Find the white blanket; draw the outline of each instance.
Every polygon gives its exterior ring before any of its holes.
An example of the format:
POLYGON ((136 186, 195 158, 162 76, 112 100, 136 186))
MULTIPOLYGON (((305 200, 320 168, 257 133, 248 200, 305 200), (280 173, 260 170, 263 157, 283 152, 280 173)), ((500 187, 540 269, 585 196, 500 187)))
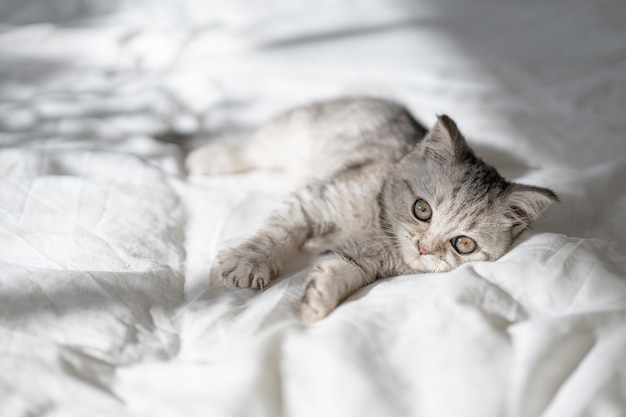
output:
POLYGON ((480 0, 230 1, 11 0, 0 3, 0 416, 347 416, 609 417, 626 415, 626 26, 626 5, 619 0, 530 2, 480 0), (368 286, 319 323, 308 327, 298 320, 297 311, 306 275, 306 255, 292 262, 283 276, 262 292, 232 288, 206 279, 217 249, 251 233, 286 191, 280 174, 259 172, 209 178, 185 178, 182 146, 160 139, 164 132, 208 134, 235 126, 253 125, 294 104, 347 94, 376 94, 403 100, 424 123, 431 124, 439 112, 452 115, 478 152, 510 179, 553 188, 562 199, 498 262, 469 264, 449 273, 394 277, 368 286))

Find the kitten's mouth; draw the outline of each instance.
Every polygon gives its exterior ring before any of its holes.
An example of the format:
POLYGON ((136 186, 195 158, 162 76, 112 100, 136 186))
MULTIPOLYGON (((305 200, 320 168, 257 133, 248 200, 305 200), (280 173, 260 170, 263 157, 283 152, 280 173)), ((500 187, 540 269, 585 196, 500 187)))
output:
POLYGON ((424 248, 425 250, 420 251, 419 247, 405 248, 403 258, 408 265, 417 272, 445 272, 452 269, 443 259, 424 248))
POLYGON ((413 262, 409 264, 418 271, 423 272, 435 273, 440 272, 446 272, 452 269, 447 263, 437 257, 433 255, 428 256, 420 255, 416 255, 413 262))
POLYGON ((408 251, 405 249, 403 256, 405 262, 413 269, 418 272, 430 272, 433 270, 432 265, 433 256, 429 254, 430 256, 425 255, 420 253, 414 249, 408 251))

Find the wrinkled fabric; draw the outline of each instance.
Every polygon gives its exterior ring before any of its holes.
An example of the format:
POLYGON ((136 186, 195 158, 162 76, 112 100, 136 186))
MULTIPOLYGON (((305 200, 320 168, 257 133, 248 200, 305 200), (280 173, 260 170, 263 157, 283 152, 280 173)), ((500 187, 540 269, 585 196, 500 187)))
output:
POLYGON ((626 411, 626 60, 626 5, 616 0, 535 2, 358 0, 354 2, 148 1, 61 0, 5 1, 0 7, 0 416, 40 416, 455 416, 506 417, 619 416, 626 411), (382 280, 359 291, 322 322, 308 326, 298 320, 298 311, 310 255, 302 254, 264 292, 233 288, 207 280, 217 250, 250 234, 286 192, 289 179, 271 171, 188 179, 182 165, 189 133, 207 137, 230 128, 252 126, 289 107, 317 99, 362 93, 401 99, 427 125, 444 112, 455 119, 473 147, 509 179, 552 188, 561 200, 497 262, 468 264, 450 273, 403 276, 382 280))

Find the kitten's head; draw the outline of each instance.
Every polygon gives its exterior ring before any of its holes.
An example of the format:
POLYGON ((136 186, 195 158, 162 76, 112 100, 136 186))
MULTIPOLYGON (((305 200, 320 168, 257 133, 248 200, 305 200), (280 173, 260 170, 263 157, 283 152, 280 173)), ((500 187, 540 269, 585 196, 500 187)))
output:
POLYGON ((441 116, 433 128, 418 145, 415 149, 399 162, 388 178, 382 193, 383 215, 385 226, 394 240, 403 260, 416 271, 431 272, 441 272, 450 270, 470 261, 496 260, 505 253, 515 238, 552 203, 557 200, 556 195, 548 189, 508 182, 501 177, 495 169, 475 156, 452 120, 446 116, 441 116))

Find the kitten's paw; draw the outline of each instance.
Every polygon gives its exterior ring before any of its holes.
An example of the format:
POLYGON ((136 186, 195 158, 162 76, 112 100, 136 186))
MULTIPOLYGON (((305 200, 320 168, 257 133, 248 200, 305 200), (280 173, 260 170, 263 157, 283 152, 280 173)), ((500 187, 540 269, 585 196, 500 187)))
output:
POLYGON ((247 255, 236 249, 231 249, 220 252, 217 257, 218 265, 218 274, 224 281, 235 286, 243 288, 249 287, 262 290, 270 283, 271 279, 278 275, 278 267, 269 263, 267 259, 264 259, 259 256, 253 256, 247 255))
POLYGON ((310 275, 306 286, 304 295, 302 299, 301 310, 301 317, 304 322, 309 323, 313 323, 322 319, 332 312, 337 305, 332 294, 332 282, 329 276, 316 268, 310 275))

